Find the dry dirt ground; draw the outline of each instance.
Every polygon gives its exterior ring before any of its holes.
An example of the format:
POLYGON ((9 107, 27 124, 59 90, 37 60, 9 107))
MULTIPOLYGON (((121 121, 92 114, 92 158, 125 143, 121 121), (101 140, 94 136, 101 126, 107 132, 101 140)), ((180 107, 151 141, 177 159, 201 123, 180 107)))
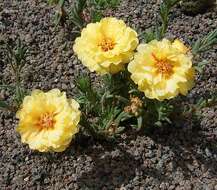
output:
MULTIPOLYGON (((185 124, 180 128, 166 127, 154 130, 149 136, 132 134, 130 132, 123 134, 119 143, 113 144, 95 142, 89 139, 74 143, 62 154, 43 154, 32 151, 25 145, 21 144, 19 135, 15 132, 16 120, 13 114, 0 111, 0 189, 4 190, 19 189, 42 189, 103 190, 157 190, 161 189, 168 190, 191 190, 217 190, 217 107, 214 106, 203 110, 198 127, 185 124)), ((67 92, 68 96, 72 98, 74 89, 73 78, 76 72, 86 72, 85 68, 79 63, 72 50, 73 40, 71 34, 60 27, 55 33, 52 19, 55 11, 42 0, 35 1, 31 0, 0 0, 0 35, 14 40, 19 34, 29 47, 30 51, 24 73, 24 84, 28 89, 37 88, 48 90, 52 88, 58 88, 67 92)), ((214 11, 193 17, 184 15, 177 7, 171 15, 171 22, 167 36, 172 38, 179 37, 188 44, 211 31, 217 27, 217 13, 214 11)), ((115 10, 106 13, 123 19, 135 28, 145 29, 154 24, 154 18, 159 6, 155 0, 123 0, 120 6, 115 10)), ((213 49, 202 55, 200 59, 206 59, 210 62, 201 76, 197 76, 197 85, 187 97, 189 102, 194 102, 200 97, 212 92, 217 89, 217 46, 213 49)), ((10 67, 0 61, 0 79, 10 83, 13 79, 10 72, 10 67)), ((7 99, 9 95, 7 91, 1 90, 0 96, 7 99)))

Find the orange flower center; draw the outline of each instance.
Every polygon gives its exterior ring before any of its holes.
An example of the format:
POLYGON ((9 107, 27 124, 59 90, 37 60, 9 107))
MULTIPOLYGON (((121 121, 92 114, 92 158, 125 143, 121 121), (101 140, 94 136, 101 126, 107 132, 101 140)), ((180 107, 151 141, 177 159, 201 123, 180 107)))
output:
POLYGON ((110 38, 104 38, 99 44, 99 45, 104 52, 106 52, 110 50, 114 49, 115 44, 114 40, 113 40, 110 38))
POLYGON ((54 127, 56 120, 55 122, 54 116, 56 116, 52 113, 46 113, 42 115, 39 117, 39 119, 37 125, 40 129, 40 130, 45 129, 50 129, 54 127))
POLYGON ((170 63, 172 62, 166 59, 158 59, 155 54, 152 53, 152 57, 154 58, 155 62, 155 66, 157 69, 157 73, 160 73, 167 77, 169 77, 173 72, 173 65, 170 63))

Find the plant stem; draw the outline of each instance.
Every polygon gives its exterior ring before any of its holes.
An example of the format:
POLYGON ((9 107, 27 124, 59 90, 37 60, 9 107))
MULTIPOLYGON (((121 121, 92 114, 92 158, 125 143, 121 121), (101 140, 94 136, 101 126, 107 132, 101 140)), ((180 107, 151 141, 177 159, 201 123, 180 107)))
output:
POLYGON ((17 68, 15 73, 16 87, 16 91, 17 101, 16 99, 17 103, 17 106, 18 108, 21 103, 23 98, 23 94, 21 88, 20 74, 18 69, 17 68))
POLYGON ((90 125, 88 119, 87 121, 87 116, 83 113, 82 112, 82 117, 81 124, 88 133, 96 140, 108 140, 107 136, 105 134, 98 132, 90 125))

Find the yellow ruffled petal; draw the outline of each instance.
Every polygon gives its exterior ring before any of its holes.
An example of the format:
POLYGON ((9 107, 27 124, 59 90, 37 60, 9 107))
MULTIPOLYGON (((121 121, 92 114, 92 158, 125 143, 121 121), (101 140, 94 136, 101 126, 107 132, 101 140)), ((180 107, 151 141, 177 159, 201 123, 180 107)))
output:
POLYGON ((173 43, 166 39, 161 40, 163 41, 152 40, 149 44, 140 44, 137 49, 137 52, 134 57, 134 60, 131 61, 128 66, 128 70, 131 74, 132 80, 138 85, 138 89, 144 92, 146 96, 151 99, 156 99, 161 101, 165 99, 170 99, 175 97, 179 94, 186 95, 189 90, 193 87, 194 83, 194 70, 192 66, 192 55, 188 51, 187 47, 178 40, 175 40, 173 43))
POLYGON ((173 47, 180 51, 181 53, 186 54, 189 50, 189 48, 184 45, 180 40, 176 39, 173 43, 173 45, 172 43, 173 47))
POLYGON ((17 132, 21 134, 21 141, 28 144, 31 149, 40 151, 41 152, 53 151, 58 152, 65 150, 69 145, 71 141, 75 134, 79 132, 78 125, 80 120, 80 116, 79 105, 75 100, 66 98, 66 94, 64 92, 60 92, 57 88, 44 93, 43 91, 34 90, 31 95, 24 98, 23 104, 21 108, 16 115, 19 120, 18 128, 16 128, 17 132))
POLYGON ((74 52, 78 55, 78 57, 86 67, 88 67, 91 72, 96 72, 102 75, 108 73, 114 74, 124 69, 124 65, 132 59, 134 50, 137 48, 138 42, 137 34, 134 30, 129 27, 127 27, 124 21, 111 17, 103 18, 100 22, 88 24, 81 32, 81 36, 76 39, 73 48, 74 52))

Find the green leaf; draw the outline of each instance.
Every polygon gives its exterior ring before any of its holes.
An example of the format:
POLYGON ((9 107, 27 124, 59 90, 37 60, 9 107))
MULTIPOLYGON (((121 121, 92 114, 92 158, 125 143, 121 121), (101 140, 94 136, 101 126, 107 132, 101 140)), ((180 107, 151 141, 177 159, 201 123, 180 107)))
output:
POLYGON ((15 86, 9 85, 0 85, 0 89, 8 89, 13 91, 17 88, 15 86))
POLYGON ((207 100, 202 97, 201 97, 196 104, 196 107, 202 109, 200 108, 206 107, 207 101, 207 100))
POLYGON ((116 130, 116 134, 119 134, 123 132, 126 128, 127 127, 118 127, 117 132, 116 130))
POLYGON ((201 53, 207 51, 212 48, 216 43, 217 45, 217 29, 215 29, 215 30, 211 32, 206 36, 205 36, 202 38, 197 40, 193 45, 192 51, 194 55, 195 54, 201 53))
POLYGON ((65 3, 65 0, 59 0, 58 5, 61 7, 63 7, 65 3))
POLYGON ((203 60, 203 61, 199 63, 195 66, 193 67, 200 73, 202 73, 205 67, 209 62, 207 60, 203 60))
POLYGON ((180 0, 163 0, 163 1, 160 6, 160 13, 161 23, 162 23, 160 27, 157 27, 157 30, 155 32, 158 40, 162 39, 164 36, 167 30, 169 21, 169 14, 171 10, 180 0))
POLYGON ((21 75, 22 69, 24 66, 26 62, 26 58, 28 49, 26 45, 22 43, 21 39, 19 37, 18 39, 15 47, 10 46, 12 45, 6 44, 6 48, 7 52, 6 53, 8 60, 6 60, 10 63, 12 70, 13 68, 13 73, 15 76, 15 81, 13 85, 0 85, 0 88, 6 88, 10 90, 13 90, 14 94, 14 99, 12 100, 16 101, 13 103, 16 104, 16 107, 19 107, 23 100, 25 94, 25 90, 21 87, 21 75))
POLYGON ((137 119, 137 125, 138 129, 141 129, 143 125, 143 117, 141 116, 140 115, 137 119))
POLYGON ((63 12, 61 11, 65 11, 61 9, 63 8, 59 8, 59 10, 57 10, 54 16, 54 23, 56 28, 59 24, 60 25, 61 22, 63 18, 63 12))
POLYGON ((126 121, 128 119, 132 117, 129 113, 123 112, 121 112, 116 118, 114 122, 115 122, 118 127, 120 123, 121 122, 126 121))
POLYGON ((91 22, 99 22, 103 17, 103 12, 106 8, 110 7, 110 5, 111 1, 103 0, 93 0, 91 1, 92 9, 90 13, 91 13, 91 22))
POLYGON ((100 104, 98 91, 95 90, 95 88, 93 88, 90 77, 88 75, 84 74, 85 75, 79 76, 74 81, 79 93, 78 97, 80 96, 84 97, 82 99, 84 102, 83 107, 86 113, 87 111, 87 113, 91 112, 91 114, 96 113, 94 114, 98 115, 99 107, 101 107, 101 104, 100 104))
POLYGON ((212 92, 208 95, 210 96, 206 98, 202 97, 199 99, 195 105, 195 106, 197 109, 198 110, 199 110, 206 107, 211 107, 217 105, 217 91, 213 91, 215 92, 212 92))
POLYGON ((107 0, 107 2, 110 2, 110 6, 111 8, 115 8, 120 4, 120 0, 109 0, 111 1, 107 0))
POLYGON ((99 22, 103 17, 103 13, 102 15, 101 11, 99 11, 93 10, 91 14, 91 18, 92 22, 99 22))
POLYGON ((14 52, 14 57, 17 65, 20 66, 22 65, 26 58, 28 48, 22 43, 20 37, 17 42, 17 44, 16 48, 14 52))
POLYGON ((10 106, 4 101, 0 100, 0 108, 5 109, 6 109, 10 110, 10 106))
POLYGON ((151 28, 147 29, 143 34, 142 32, 143 38, 145 43, 148 43, 156 38, 156 36, 155 31, 151 28))
POLYGON ((103 9, 110 8, 115 8, 120 4, 120 0, 95 0, 96 7, 97 5, 99 9, 100 8, 103 9))
POLYGON ((155 125, 160 126, 163 122, 167 122, 167 123, 171 124, 171 120, 169 118, 170 114, 171 114, 174 108, 173 105, 172 105, 168 102, 155 102, 155 108, 157 112, 157 122, 156 120, 155 125))
POLYGON ((153 124, 157 127, 162 127, 162 125, 163 125, 161 121, 158 121, 153 124))
POLYGON ((60 0, 48 0, 48 3, 49 5, 58 4, 58 1, 60 0))
POLYGON ((69 21, 80 29, 83 28, 85 22, 82 17, 83 12, 87 5, 87 0, 77 0, 79 1, 75 1, 68 14, 69 21))
POLYGON ((84 76, 79 76, 76 80, 75 78, 75 83, 77 87, 81 92, 85 93, 91 89, 92 88, 91 85, 91 80, 89 76, 87 75, 82 75, 84 76))

